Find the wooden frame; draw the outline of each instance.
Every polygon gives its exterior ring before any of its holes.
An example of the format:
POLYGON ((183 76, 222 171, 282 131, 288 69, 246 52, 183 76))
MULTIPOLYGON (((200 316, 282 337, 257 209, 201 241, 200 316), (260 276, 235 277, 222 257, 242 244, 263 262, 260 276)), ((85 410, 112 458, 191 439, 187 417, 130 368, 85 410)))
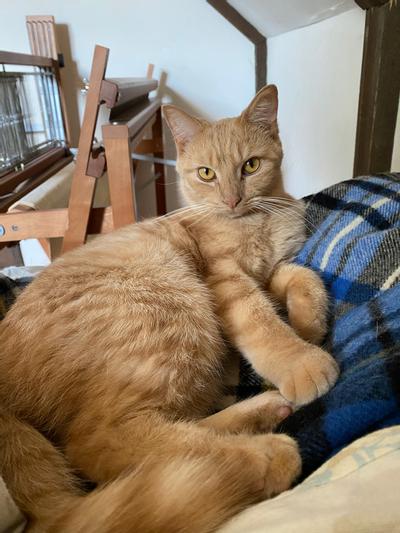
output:
MULTIPOLYGON (((17 171, 13 169, 7 170, 1 175, 0 184, 0 195, 12 193, 12 196, 0 200, 0 212, 5 212, 8 207, 46 180, 65 166, 73 159, 68 147, 68 142, 66 142, 66 146, 57 148, 49 148, 41 154, 37 155, 31 160, 25 163, 23 168, 17 171), (17 186, 26 181, 26 183, 16 192, 12 192, 17 186)), ((66 123, 63 108, 63 101, 60 83, 59 67, 57 61, 49 57, 4 51, 0 51, 0 64, 9 65, 39 67, 49 69, 52 71, 56 80, 59 94, 62 118, 66 137, 67 137, 66 123)))
POLYGON ((57 71, 58 67, 58 62, 51 58, 47 57, 13 52, 5 51, 0 51, 0 64, 19 65, 45 67, 51 68, 57 71))
MULTIPOLYGON (((152 153, 158 157, 163 157, 162 127, 161 118, 161 103, 159 99, 149 100, 146 96, 130 101, 128 96, 137 94, 137 82, 108 80, 104 78, 107 66, 109 49, 96 45, 93 59, 85 110, 82 125, 75 171, 73 178, 68 209, 55 209, 39 211, 17 212, 0 215, 0 242, 16 241, 28 238, 46 239, 56 237, 64 237, 62 252, 70 250, 84 243, 88 234, 108 232, 137 220, 136 210, 132 153, 133 149, 139 153, 152 153), (104 172, 107 163, 111 206, 106 208, 93 209, 92 204, 97 180, 104 172), (103 103, 118 112, 112 116, 112 123, 103 126, 104 147, 93 148, 94 136, 99 108, 103 103), (152 139, 143 139, 151 127, 152 139)), ((157 170, 156 183, 157 205, 158 216, 166 213, 164 180, 164 168, 162 164, 157 170)), ((142 83, 142 92, 157 87, 153 79, 142 83)), ((150 65, 148 73, 153 71, 150 65)))
POLYGON ((55 31, 55 21, 54 16, 33 15, 35 16, 26 16, 26 23, 30 45, 32 54, 48 57, 50 57, 57 61, 59 60, 58 48, 55 31))
MULTIPOLYGON (((54 16, 50 15, 34 15, 32 16, 26 16, 26 23, 29 41, 32 54, 39 56, 44 56, 52 59, 57 62, 59 68, 64 66, 64 58, 62 53, 60 53, 56 32, 56 26, 54 16)), ((67 143, 71 144, 71 131, 70 124, 64 91, 61 83, 60 72, 58 67, 56 71, 56 76, 60 97, 60 101, 62 110, 63 120, 67 143)))

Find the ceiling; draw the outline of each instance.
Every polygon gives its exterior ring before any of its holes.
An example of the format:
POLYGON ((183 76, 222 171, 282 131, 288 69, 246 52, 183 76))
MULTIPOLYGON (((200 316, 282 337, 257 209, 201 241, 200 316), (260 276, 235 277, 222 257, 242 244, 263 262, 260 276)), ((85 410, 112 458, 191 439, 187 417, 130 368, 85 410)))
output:
POLYGON ((301 27, 307 26, 357 7, 354 0, 228 0, 231 5, 254 26, 261 33, 267 37, 275 36, 301 27))

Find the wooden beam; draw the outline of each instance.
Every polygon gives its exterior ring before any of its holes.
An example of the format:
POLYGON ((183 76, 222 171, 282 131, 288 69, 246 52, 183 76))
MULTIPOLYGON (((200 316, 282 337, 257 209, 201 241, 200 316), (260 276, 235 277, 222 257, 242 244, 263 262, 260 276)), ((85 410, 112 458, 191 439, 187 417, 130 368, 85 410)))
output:
POLYGON ((95 190, 96 179, 87 173, 89 165, 100 102, 101 86, 105 74, 109 52, 107 48, 97 45, 95 48, 90 77, 90 85, 87 95, 79 142, 77 159, 72 182, 69 203, 69 224, 64 236, 62 254, 84 243, 86 238, 86 232, 95 190))
POLYGON ((17 185, 32 177, 36 176, 50 167, 55 162, 70 155, 70 154, 63 146, 50 149, 38 156, 34 159, 24 164, 23 169, 17 171, 13 169, 0 176, 0 195, 11 193, 17 185))
POLYGON ((54 68, 58 68, 58 63, 52 58, 20 53, 5 51, 0 51, 0 64, 22 65, 31 66, 36 66, 54 68))
POLYGON ((265 36, 263 35, 238 12, 234 7, 229 4, 227 0, 207 0, 208 3, 215 9, 229 22, 255 45, 255 83, 256 91, 260 90, 266 84, 267 76, 267 41, 265 36))
MULTIPOLYGON (((68 226, 68 208, 36 211, 32 210, 24 212, 12 212, 5 214, 0 214, 0 242, 12 242, 30 238, 55 238, 64 236, 68 226)), ((88 226, 88 234, 107 233, 114 230, 112 215, 112 210, 110 206, 106 208, 93 208, 90 214, 88 226)))
POLYGON ((57 160, 46 169, 44 171, 33 176, 24 183, 20 184, 20 188, 16 191, 0 200, 0 212, 6 212, 10 206, 55 174, 72 161, 73 157, 72 154, 57 160))
POLYGON ((377 7, 381 6, 385 4, 391 0, 355 0, 355 1, 359 6, 360 7, 365 10, 373 7, 377 7))
MULTIPOLYGON (((166 198, 165 169, 163 164, 159 163, 154 163, 154 172, 158 177, 155 184, 157 211, 157 216, 161 216, 165 215, 167 211, 166 198)), ((154 157, 162 159, 164 158, 164 151, 162 147, 163 132, 162 131, 162 120, 161 109, 159 108, 156 115, 156 120, 152 127, 152 138, 161 148, 153 152, 154 157)))
POLYGON ((386 5, 369 9, 366 14, 366 20, 359 103, 354 168, 354 176, 390 171, 392 157, 400 91, 400 2, 395 6, 386 5))
POLYGON ((113 213, 114 229, 136 222, 137 218, 136 213, 136 203, 134 183, 134 174, 128 130, 126 127, 126 136, 118 138, 103 136, 103 140, 107 156, 107 167, 110 198, 113 213))

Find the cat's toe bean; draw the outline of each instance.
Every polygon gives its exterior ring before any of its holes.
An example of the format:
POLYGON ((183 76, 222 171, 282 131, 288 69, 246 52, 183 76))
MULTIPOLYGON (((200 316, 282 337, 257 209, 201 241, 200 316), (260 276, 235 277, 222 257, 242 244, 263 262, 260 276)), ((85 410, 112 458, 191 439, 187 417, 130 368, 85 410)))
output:
MULTIPOLYGON (((259 405, 256 409, 257 420, 255 429, 259 432, 269 432, 274 430, 277 425, 293 413, 293 409, 290 402, 279 393, 279 391, 269 391, 259 395, 259 405)), ((257 401, 257 397, 255 397, 253 401, 257 401)))

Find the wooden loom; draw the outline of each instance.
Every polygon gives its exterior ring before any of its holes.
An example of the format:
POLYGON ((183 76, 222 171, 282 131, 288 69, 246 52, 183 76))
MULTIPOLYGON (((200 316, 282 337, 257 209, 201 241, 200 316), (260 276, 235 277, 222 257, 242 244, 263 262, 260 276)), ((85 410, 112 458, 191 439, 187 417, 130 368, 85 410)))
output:
MULTIPOLYGON (((148 99, 148 93, 158 87, 157 81, 150 78, 118 79, 105 79, 109 50, 101 46, 95 46, 84 115, 81 130, 76 165, 73 177, 68 208, 0 214, 0 242, 18 241, 30 238, 45 239, 63 236, 63 253, 85 243, 88 234, 106 233, 137 220, 134 181, 134 167, 131 155, 133 151, 137 153, 152 153, 155 157, 163 158, 161 103, 159 99, 148 99), (92 208, 93 200, 97 179, 103 175, 107 166, 111 206, 104 208, 92 208), (111 109, 110 122, 102 127, 104 146, 94 146, 94 137, 99 109, 103 103, 111 109), (151 139, 144 138, 151 129, 151 139)), ((166 207, 163 165, 155 164, 157 215, 165 214, 166 207)), ((152 74, 152 66, 149 67, 148 76, 152 74)))

